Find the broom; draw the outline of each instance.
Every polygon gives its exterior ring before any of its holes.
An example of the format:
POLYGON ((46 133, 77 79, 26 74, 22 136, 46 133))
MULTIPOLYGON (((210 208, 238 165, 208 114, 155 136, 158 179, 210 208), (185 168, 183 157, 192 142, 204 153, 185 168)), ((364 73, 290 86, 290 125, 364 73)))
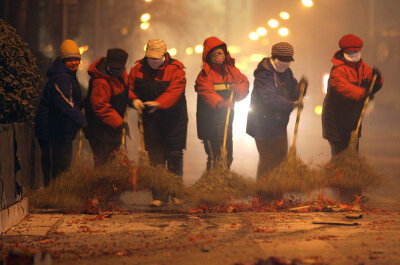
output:
POLYGON ((370 96, 371 94, 377 78, 377 77, 376 73, 373 77, 371 84, 368 91, 369 92, 368 95, 365 100, 356 128, 354 131, 352 131, 350 140, 348 148, 354 150, 356 150, 358 145, 359 138, 358 136, 360 127, 368 104, 370 100, 370 96))
MULTIPOLYGON (((289 151, 289 156, 296 156, 296 143, 298 131, 299 123, 301 114, 303 107, 298 107, 297 112, 296 120, 293 138, 293 141, 289 151)), ((308 85, 308 80, 304 77, 303 76, 299 83, 299 87, 300 93, 298 102, 303 103, 304 94, 306 89, 308 85)))
MULTIPOLYGON (((284 194, 288 192, 308 192, 314 189, 318 183, 315 172, 306 165, 296 154, 296 143, 300 118, 302 110, 302 107, 298 107, 294 132, 293 141, 286 158, 269 174, 268 178, 263 178, 259 180, 256 189, 257 194, 266 199, 281 199, 284 194)), ((303 77, 298 84, 298 88, 300 93, 298 101, 302 104, 305 91, 308 85, 307 79, 303 77)))
POLYGON ((381 177, 374 169, 370 167, 366 159, 358 154, 357 148, 359 140, 359 132, 364 115, 368 104, 370 100, 370 95, 376 82, 377 75, 374 75, 370 86, 368 90, 369 94, 366 98, 356 127, 354 131, 352 131, 348 147, 341 153, 333 157, 329 163, 324 168, 322 172, 326 178, 328 186, 336 188, 340 193, 342 199, 350 201, 353 199, 355 194, 361 195, 362 191, 375 186, 379 184, 381 177))
MULTIPOLYGON (((227 151, 226 146, 228 130, 230 118, 231 111, 232 107, 230 105, 227 110, 226 120, 224 130, 223 144, 221 148, 221 152, 220 163, 222 163, 225 168, 227 169, 227 151)), ((230 94, 229 101, 231 104, 233 100, 234 91, 232 90, 230 94)))

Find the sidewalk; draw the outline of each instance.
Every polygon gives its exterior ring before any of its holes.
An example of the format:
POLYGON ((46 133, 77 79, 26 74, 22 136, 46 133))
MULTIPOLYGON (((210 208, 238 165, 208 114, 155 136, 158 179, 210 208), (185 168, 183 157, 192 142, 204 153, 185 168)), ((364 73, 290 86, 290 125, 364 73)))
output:
POLYGON ((323 260, 325 264, 400 264, 400 215, 372 214, 364 213, 362 219, 350 220, 346 218, 346 213, 255 213, 251 212, 223 214, 204 214, 132 212, 109 212, 98 216, 75 214, 47 213, 33 213, 3 235, 0 241, 0 258, 4 257, 10 249, 17 248, 33 250, 47 250, 52 256, 55 264, 208 264, 250 264, 258 258, 266 259, 272 256, 284 257, 288 259, 313 257, 314 260, 323 260), (312 224, 316 221, 357 222, 358 226, 341 226, 312 224))

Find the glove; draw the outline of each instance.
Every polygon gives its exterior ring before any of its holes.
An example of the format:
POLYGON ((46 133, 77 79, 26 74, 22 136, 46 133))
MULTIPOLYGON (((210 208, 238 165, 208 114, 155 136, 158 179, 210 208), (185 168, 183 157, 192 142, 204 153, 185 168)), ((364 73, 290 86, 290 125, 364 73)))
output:
POLYGON ((160 108, 160 104, 158 102, 154 101, 146 101, 148 102, 144 102, 144 105, 149 108, 151 109, 147 112, 149 113, 152 113, 158 109, 160 108))
POLYGON ((381 78, 381 73, 379 69, 375 67, 373 69, 373 77, 376 73, 377 77, 377 83, 381 78))
POLYGON ((234 104, 234 103, 228 100, 223 100, 225 101, 222 101, 218 103, 217 103, 216 107, 217 109, 224 108, 233 108, 234 104))
POLYGON ((306 95, 308 87, 308 83, 309 83, 307 78, 303 76, 300 80, 298 84, 298 89, 300 93, 300 91, 301 85, 304 84, 304 96, 306 95))
POLYGON ((381 88, 381 84, 380 86, 381 80, 381 73, 378 68, 374 67, 373 70, 373 75, 377 75, 376 83, 375 83, 373 88, 372 93, 373 94, 377 93, 381 88))
POLYGON ((125 128, 125 132, 126 136, 127 136, 131 139, 130 133, 130 129, 128 124, 129 123, 125 122, 122 124, 122 128, 125 128))
POLYGON ((293 108, 297 108, 295 107, 299 108, 303 108, 303 102, 297 101, 293 102, 293 106, 292 104, 293 108))
POLYGON ((134 99, 133 101, 133 105, 135 109, 140 110, 141 110, 145 107, 143 103, 140 99, 134 99))

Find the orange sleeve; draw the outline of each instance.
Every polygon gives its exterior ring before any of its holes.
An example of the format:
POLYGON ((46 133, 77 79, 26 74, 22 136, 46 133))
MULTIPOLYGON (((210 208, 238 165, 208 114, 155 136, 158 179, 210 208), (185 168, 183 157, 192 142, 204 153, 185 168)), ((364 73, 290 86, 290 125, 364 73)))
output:
POLYGON ((173 106, 179 99, 184 92, 185 90, 186 84, 185 71, 181 68, 180 67, 176 68, 175 66, 169 66, 172 70, 170 83, 165 92, 160 95, 155 101, 159 103, 161 109, 167 109, 173 106))
POLYGON ((337 67, 332 70, 330 77, 330 80, 332 88, 336 90, 339 94, 347 98, 349 98, 355 100, 361 100, 363 97, 365 93, 365 89, 359 86, 350 83, 347 77, 346 72, 341 68, 343 67, 337 67))
POLYGON ((122 117, 118 114, 116 110, 111 107, 110 101, 112 93, 110 87, 106 81, 102 79, 94 79, 92 83, 92 93, 90 98, 90 102, 93 110, 96 116, 104 123, 113 128, 117 128, 122 126, 123 122, 122 117))

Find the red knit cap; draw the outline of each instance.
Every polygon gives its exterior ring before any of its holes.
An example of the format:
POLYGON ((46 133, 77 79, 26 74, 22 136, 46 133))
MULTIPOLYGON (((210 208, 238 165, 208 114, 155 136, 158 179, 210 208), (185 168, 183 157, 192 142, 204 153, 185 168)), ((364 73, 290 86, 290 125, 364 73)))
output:
POLYGON ((339 47, 343 50, 358 50, 362 48, 363 46, 363 42, 361 38, 352 34, 347 34, 342 37, 339 42, 339 47))

